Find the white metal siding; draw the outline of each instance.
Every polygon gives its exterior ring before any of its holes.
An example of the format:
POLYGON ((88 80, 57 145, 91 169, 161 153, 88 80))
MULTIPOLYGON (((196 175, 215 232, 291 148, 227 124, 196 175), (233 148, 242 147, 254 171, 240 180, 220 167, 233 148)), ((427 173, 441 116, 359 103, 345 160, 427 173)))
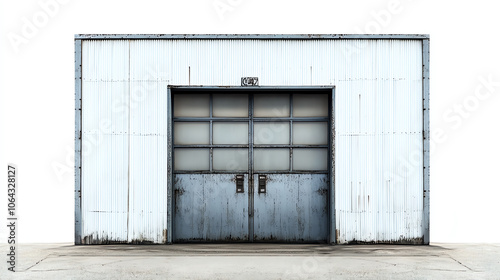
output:
POLYGON ((248 76, 259 77, 260 86, 313 86, 336 85, 336 187, 336 223, 338 243, 346 243, 352 241, 379 242, 395 242, 422 238, 423 207, 422 116, 422 44, 420 40, 231 40, 118 40, 84 41, 82 62, 83 68, 83 141, 94 134, 106 140, 89 155, 83 155, 82 179, 82 204, 83 236, 94 235, 114 240, 163 242, 166 227, 167 145, 167 85, 239 86, 241 77, 248 76), (115 101, 128 100, 124 110, 111 114, 122 129, 111 133, 100 132, 96 127, 98 120, 106 115, 115 101), (107 205, 109 214, 102 212, 105 202, 116 199, 116 208, 107 205), (128 222, 128 231, 124 232, 125 216, 128 222))
POLYGON ((336 201, 335 200, 338 243, 345 243, 353 241, 370 242, 418 242, 423 236, 422 225, 423 217, 422 104, 422 62, 420 42, 400 42, 383 41, 377 43, 378 47, 364 49, 364 59, 355 62, 356 72, 361 74, 358 78, 336 83, 336 201), (367 72, 361 75, 363 67, 367 72))
POLYGON ((113 43, 98 41, 92 41, 83 43, 82 56, 82 191, 82 237, 87 239, 86 243, 100 243, 110 240, 118 242, 127 242, 128 196, 128 175, 129 169, 128 162, 129 130, 128 126, 129 112, 128 106, 129 92, 128 63, 128 43, 121 41, 113 43))
POLYGON ((150 241, 157 243, 166 243, 167 231, 167 146, 168 142, 167 133, 167 118, 168 114, 167 101, 167 90, 168 84, 156 70, 159 65, 165 63, 160 52, 154 52, 146 48, 143 42, 130 41, 130 83, 131 91, 130 108, 131 112, 130 127, 130 190, 129 242, 136 242, 150 241))

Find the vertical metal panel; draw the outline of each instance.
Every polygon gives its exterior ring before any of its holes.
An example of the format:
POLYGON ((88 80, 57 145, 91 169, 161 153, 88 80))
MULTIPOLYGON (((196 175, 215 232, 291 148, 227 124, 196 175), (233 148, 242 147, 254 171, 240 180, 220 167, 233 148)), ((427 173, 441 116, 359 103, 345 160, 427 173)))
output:
POLYGON ((423 164, 424 168, 423 172, 424 178, 423 177, 424 193, 423 218, 424 244, 429 244, 430 240, 430 169, 430 118, 429 113, 430 91, 429 68, 430 58, 429 54, 430 52, 429 39, 427 39, 422 41, 423 47, 423 59, 422 57, 423 65, 423 98, 423 122, 424 132, 423 139, 424 143, 423 154, 423 164))
POLYGON ((423 235, 422 224, 423 211, 422 206, 423 189, 422 174, 423 166, 421 154, 422 146, 422 120, 421 43, 412 41, 380 41, 357 46, 361 53, 350 60, 349 71, 345 71, 346 76, 350 72, 356 73, 354 77, 336 82, 336 199, 335 203, 339 243, 360 242, 384 242, 421 243, 423 235))
MULTIPOLYGON (((129 120, 130 130, 124 130, 126 135, 111 133, 109 143, 112 153, 98 148, 98 158, 84 155, 82 170, 82 210, 88 215, 98 207, 91 203, 103 201, 103 194, 93 197, 104 184, 98 177, 103 168, 111 174, 112 168, 130 171, 130 235, 125 239, 160 242, 167 222, 148 205, 153 203, 159 212, 166 211, 166 202, 155 200, 155 196, 166 198, 168 150, 167 119, 168 108, 166 99, 167 85, 189 85, 238 86, 242 76, 259 77, 260 86, 336 85, 335 188, 336 228, 338 232, 338 243, 360 242, 422 242, 424 217, 429 215, 424 211, 423 188, 424 182, 422 151, 424 134, 422 110, 423 90, 428 92, 428 81, 422 84, 422 40, 344 40, 338 39, 326 40, 199 40, 142 40, 84 41, 84 56, 83 109, 84 142, 94 134, 104 139, 105 133, 95 132, 93 115, 105 114, 104 108, 112 106, 105 93, 111 93, 129 101, 130 115, 127 108, 120 113, 129 120), (123 166, 115 152, 130 156, 130 166, 123 166), (87 95, 97 99, 87 104, 85 100, 87 95), (139 194, 139 190, 148 194, 139 194)), ((84 217, 84 233, 112 236, 113 229, 97 223, 107 219, 104 213, 88 219, 84 217)), ((125 190, 113 180, 111 193, 120 193, 125 190)))
POLYGON ((115 42, 103 41, 83 41, 82 52, 82 155, 82 243, 87 243, 127 242, 128 190, 128 111, 129 88, 128 57, 128 42, 124 41, 115 42))
POLYGON ((82 84, 82 44, 81 40, 75 40, 75 244, 81 244, 82 242, 81 238, 82 234, 81 211, 81 147, 82 114, 81 116, 82 110, 82 94, 81 90, 82 84))
POLYGON ((161 43, 158 48, 144 50, 150 45, 143 41, 130 41, 130 118, 129 122, 130 130, 130 151, 129 172, 130 176, 129 199, 129 230, 128 241, 135 243, 151 242, 156 243, 167 243, 167 174, 168 154, 167 150, 168 144, 168 84, 163 73, 168 65, 165 61, 166 57, 161 43))

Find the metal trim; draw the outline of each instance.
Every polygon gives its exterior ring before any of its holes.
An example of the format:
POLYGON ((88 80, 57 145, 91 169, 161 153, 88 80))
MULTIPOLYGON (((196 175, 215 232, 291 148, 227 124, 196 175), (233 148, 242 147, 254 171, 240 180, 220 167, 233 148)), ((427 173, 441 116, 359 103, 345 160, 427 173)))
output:
POLYGON ((284 144, 275 144, 271 145, 267 144, 257 144, 259 145, 254 145, 254 148, 329 148, 329 145, 312 145, 294 144, 290 145, 284 144))
POLYGON ((430 105, 430 83, 429 74, 430 52, 429 40, 428 38, 422 41, 422 58, 423 62, 422 73, 423 83, 422 81, 423 91, 423 148, 423 197, 423 244, 429 245, 430 241, 430 117, 429 113, 430 105))
MULTIPOLYGON (((272 118, 261 117, 251 119, 255 122, 286 122, 290 121, 305 122, 327 122, 329 121, 328 117, 286 117, 272 118)), ((173 118, 173 122, 210 122, 214 121, 225 122, 248 122, 251 118, 235 118, 213 117, 195 117, 191 118, 187 117, 182 117, 180 118, 173 118)))
MULTIPOLYGON (((256 148, 329 148, 329 145, 302 145, 298 144, 294 145, 286 144, 254 144, 253 147, 256 148)), ((180 148, 198 148, 202 149, 202 148, 206 149, 213 148, 249 148, 250 145, 228 144, 210 145, 205 144, 203 145, 173 145, 173 149, 180 148)))
MULTIPOLYGON (((209 125, 209 143, 210 147, 209 152, 209 170, 212 171, 213 171, 213 147, 212 149, 213 141, 213 94, 209 94, 209 120, 210 118, 209 125)), ((179 121, 178 119, 174 119, 174 122, 179 121)), ((174 149, 176 148, 174 145, 174 149)))
MULTIPOLYGON (((293 145, 293 121, 290 119, 289 122, 289 144, 292 145, 293 145)), ((292 93, 290 94, 289 95, 289 118, 293 118, 293 93, 292 93)), ((290 172, 293 171, 293 150, 291 147, 289 150, 289 170, 290 172)))
POLYGON ((315 90, 323 90, 327 91, 332 89, 333 87, 332 85, 320 86, 256 86, 252 87, 232 86, 228 86, 198 85, 189 86, 181 85, 169 85, 168 87, 176 90, 177 91, 196 91, 200 90, 207 91, 259 91, 263 90, 282 91, 294 91, 294 92, 302 90, 304 91, 315 90))
POLYGON ((248 174, 250 173, 246 170, 225 170, 221 171, 215 170, 209 171, 211 170, 174 170, 173 174, 237 174, 248 174))
POLYGON ((248 164, 248 204, 247 208, 248 214, 248 241, 253 243, 254 239, 254 193, 255 189, 254 182, 254 153, 253 149, 254 137, 254 127, 253 123, 254 119, 253 115, 254 111, 254 94, 248 94, 248 114, 249 112, 248 128, 249 136, 248 134, 249 141, 248 150, 249 148, 248 154, 249 158, 248 159, 249 163, 248 164))
POLYGON ((174 217, 173 212, 174 208, 172 196, 173 194, 173 124, 172 120, 173 112, 173 105, 171 95, 171 91, 169 87, 167 90, 167 107, 169 110, 167 122, 168 127, 167 132, 168 143, 167 154, 168 159, 167 160, 167 243, 172 244, 174 238, 173 233, 173 226, 174 224, 173 219, 174 217))
POLYGON ((212 148, 248 148, 248 145, 230 144, 224 144, 216 145, 204 144, 202 145, 174 145, 173 147, 174 149, 179 148, 203 148, 207 149, 212 148))
POLYGON ((185 117, 177 117, 172 119, 175 122, 210 122, 214 121, 227 122, 248 122, 249 118, 234 118, 214 117, 191 117, 193 118, 185 117))
MULTIPOLYGON (((177 174, 237 174, 235 173, 242 174, 249 174, 249 172, 245 170, 232 170, 234 171, 229 170, 219 171, 215 170, 211 171, 207 170, 194 170, 196 171, 190 170, 176 170, 172 173, 177 174)), ((282 171, 270 171, 258 170, 254 170, 254 175, 257 174, 313 174, 329 174, 328 170, 315 171, 317 170, 298 170, 290 171, 286 170, 282 171)))
POLYGON ((75 229, 74 242, 76 246, 82 244, 82 223, 81 216, 82 218, 81 199, 81 174, 82 158, 81 154, 82 150, 82 82, 82 40, 75 40, 75 195, 75 229))
POLYGON ((336 39, 370 39, 374 40, 381 39, 420 40, 429 38, 429 34, 75 34, 75 40, 117 40, 121 39, 132 40, 150 39, 159 40, 178 40, 201 39, 215 39, 228 40, 232 39, 251 40, 311 40, 336 39))
POLYGON ((336 218, 335 193, 335 88, 332 89, 330 104, 330 135, 329 139, 330 149, 329 172, 330 181, 329 192, 329 204, 328 202, 330 219, 329 242, 331 244, 337 244, 336 231, 336 218))

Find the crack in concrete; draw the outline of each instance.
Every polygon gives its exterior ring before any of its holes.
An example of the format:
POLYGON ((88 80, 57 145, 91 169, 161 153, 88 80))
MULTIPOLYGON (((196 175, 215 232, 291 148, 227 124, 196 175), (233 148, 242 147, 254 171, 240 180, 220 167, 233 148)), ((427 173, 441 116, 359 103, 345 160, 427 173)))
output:
POLYGON ((42 259, 36 262, 36 263, 24 270, 22 271, 25 272, 29 270, 37 265, 46 259, 50 256, 52 255, 50 254, 46 256, 42 259))
POLYGON ((462 266, 466 268, 470 271, 474 271, 473 272, 475 271, 469 267, 461 262, 454 258, 450 255, 447 255, 456 262, 460 264, 462 266))
POLYGON ((49 269, 43 270, 33 269, 35 270, 31 270, 31 272, 41 272, 56 271, 70 271, 74 269, 49 269))
POLYGON ((461 270, 463 269, 458 270, 446 269, 440 269, 430 268, 426 270, 439 271, 455 272, 467 272, 467 270, 461 270))

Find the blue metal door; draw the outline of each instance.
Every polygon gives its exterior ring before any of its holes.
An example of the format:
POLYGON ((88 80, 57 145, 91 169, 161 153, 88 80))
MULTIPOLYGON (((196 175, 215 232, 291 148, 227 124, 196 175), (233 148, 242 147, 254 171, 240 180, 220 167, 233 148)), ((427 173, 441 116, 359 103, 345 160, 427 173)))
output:
POLYGON ((254 194, 254 241, 304 242, 326 242, 328 231, 328 180, 326 174, 255 174, 254 179, 256 192, 254 194), (258 192, 260 177, 265 176, 266 192, 258 192))
MULTIPOLYGON (((235 175, 231 174, 175 174, 175 181, 174 197, 175 209, 175 236, 177 242, 202 241, 208 242, 213 241, 248 241, 248 198, 247 193, 237 193, 235 190, 235 175)), ((245 183, 243 187, 246 191, 248 188, 248 176, 246 173, 243 179, 245 183)))
POLYGON ((300 90, 253 90, 211 91, 190 89, 185 91, 178 90, 173 96, 174 111, 173 116, 174 125, 173 242, 232 242, 236 241, 277 242, 327 242, 329 230, 329 164, 330 160, 329 115, 330 102, 328 93, 300 90))

